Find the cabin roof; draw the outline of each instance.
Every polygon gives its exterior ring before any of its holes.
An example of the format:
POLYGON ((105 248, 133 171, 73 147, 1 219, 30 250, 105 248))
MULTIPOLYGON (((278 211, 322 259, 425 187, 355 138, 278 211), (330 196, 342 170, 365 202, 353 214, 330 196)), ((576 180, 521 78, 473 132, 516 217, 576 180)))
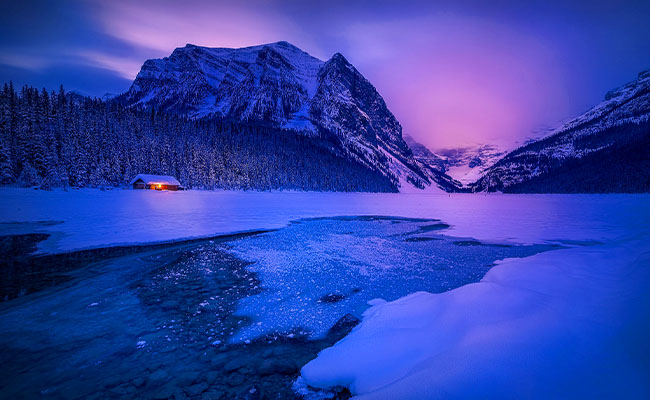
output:
POLYGON ((155 184, 174 185, 180 186, 180 182, 175 178, 171 176, 160 175, 138 174, 130 183, 131 185, 140 180, 141 180, 147 185, 155 184))

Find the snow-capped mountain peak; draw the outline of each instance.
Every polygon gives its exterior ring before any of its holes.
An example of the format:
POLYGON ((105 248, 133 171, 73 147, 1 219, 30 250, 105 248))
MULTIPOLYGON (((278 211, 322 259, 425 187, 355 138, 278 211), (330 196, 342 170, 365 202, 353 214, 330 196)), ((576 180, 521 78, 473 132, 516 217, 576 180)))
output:
POLYGON ((441 149, 436 151, 436 154, 442 158, 446 167, 445 172, 452 177, 460 182, 464 185, 468 185, 476 181, 482 174, 486 170, 499 160, 505 154, 503 150, 496 145, 492 144, 484 144, 450 149, 441 149))
POLYGON ((170 56, 160 59, 146 60, 130 89, 118 99, 127 104, 154 108, 158 110, 200 118, 213 115, 238 121, 258 123, 322 138, 329 143, 334 142, 336 152, 390 178, 398 187, 406 185, 422 188, 432 184, 447 185, 413 157, 411 151, 402 138, 402 127, 372 84, 339 52, 326 61, 317 59, 288 42, 281 41, 273 43, 236 49, 203 47, 190 44, 174 50, 170 56))

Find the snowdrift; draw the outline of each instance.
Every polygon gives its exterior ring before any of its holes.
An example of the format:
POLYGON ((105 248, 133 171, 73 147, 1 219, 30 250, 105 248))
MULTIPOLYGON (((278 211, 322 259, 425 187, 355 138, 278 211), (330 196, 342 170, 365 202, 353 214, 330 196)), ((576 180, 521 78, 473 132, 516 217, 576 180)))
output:
POLYGON ((646 398, 650 395, 650 347, 647 339, 650 335, 650 290, 650 237, 647 233, 606 245, 574 248, 543 253, 528 258, 504 260, 486 274, 482 281, 441 294, 415 293, 390 303, 379 301, 365 313, 362 323, 349 335, 305 366, 300 373, 307 384, 318 388, 346 387, 363 399, 490 398, 646 398))

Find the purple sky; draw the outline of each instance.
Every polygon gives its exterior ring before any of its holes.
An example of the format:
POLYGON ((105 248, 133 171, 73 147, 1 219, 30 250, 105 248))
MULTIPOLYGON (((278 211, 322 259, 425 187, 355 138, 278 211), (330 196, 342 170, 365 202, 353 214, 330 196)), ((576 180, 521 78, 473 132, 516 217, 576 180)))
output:
POLYGON ((4 1, 0 18, 0 80, 54 88, 59 84, 92 95, 126 90, 145 59, 169 55, 173 49, 187 43, 218 47, 236 47, 285 40, 324 60, 341 51, 377 88, 404 127, 404 131, 433 149, 492 142, 507 146, 541 134, 601 100, 607 91, 634 78, 639 71, 650 68, 650 1, 627 2, 488 1, 327 1, 318 5, 310 1, 120 1, 4 1))

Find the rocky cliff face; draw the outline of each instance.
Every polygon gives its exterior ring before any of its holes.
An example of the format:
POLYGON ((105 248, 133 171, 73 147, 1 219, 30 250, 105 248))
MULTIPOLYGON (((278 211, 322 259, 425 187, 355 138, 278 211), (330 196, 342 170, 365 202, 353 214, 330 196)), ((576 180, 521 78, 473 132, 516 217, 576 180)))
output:
POLYGON ((334 150, 372 170, 381 172, 401 188, 411 187, 422 188, 431 186, 451 189, 443 172, 432 170, 416 159, 402 137, 402 128, 372 84, 338 52, 325 62, 313 57, 287 42, 269 44, 238 49, 208 48, 191 45, 176 49, 169 57, 146 61, 129 90, 117 99, 129 105, 140 105, 158 110, 200 118, 215 115, 233 120, 263 124, 307 135, 320 137, 333 144, 334 150))

